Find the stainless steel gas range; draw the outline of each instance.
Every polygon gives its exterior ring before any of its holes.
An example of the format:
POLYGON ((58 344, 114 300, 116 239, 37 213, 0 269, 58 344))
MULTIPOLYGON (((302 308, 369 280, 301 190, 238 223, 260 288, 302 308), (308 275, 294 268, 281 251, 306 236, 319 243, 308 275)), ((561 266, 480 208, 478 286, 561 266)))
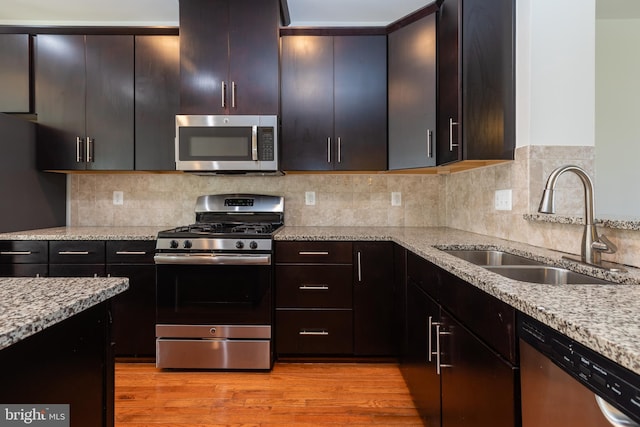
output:
POLYGON ((156 288, 156 366, 160 368, 263 370, 271 369, 273 361, 272 328, 273 273, 272 258, 274 232, 284 223, 284 198, 277 196, 242 194, 219 194, 198 197, 195 210, 196 220, 194 224, 160 232, 157 241, 155 261, 157 271, 156 288))

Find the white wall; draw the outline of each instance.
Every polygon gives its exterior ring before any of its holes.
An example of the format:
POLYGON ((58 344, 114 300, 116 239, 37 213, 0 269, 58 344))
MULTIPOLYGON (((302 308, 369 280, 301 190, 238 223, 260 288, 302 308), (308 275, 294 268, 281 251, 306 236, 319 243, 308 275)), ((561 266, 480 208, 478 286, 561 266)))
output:
POLYGON ((595 166, 597 178, 596 182, 597 206, 598 216, 612 218, 640 218, 640 191, 636 188, 640 180, 640 124, 640 58, 640 20, 616 19, 596 20, 597 43, 596 48, 596 158, 595 166))
POLYGON ((516 146, 539 145, 568 146, 594 146, 595 70, 595 0, 518 0, 516 9, 517 17, 516 91, 517 101, 517 121, 516 146))

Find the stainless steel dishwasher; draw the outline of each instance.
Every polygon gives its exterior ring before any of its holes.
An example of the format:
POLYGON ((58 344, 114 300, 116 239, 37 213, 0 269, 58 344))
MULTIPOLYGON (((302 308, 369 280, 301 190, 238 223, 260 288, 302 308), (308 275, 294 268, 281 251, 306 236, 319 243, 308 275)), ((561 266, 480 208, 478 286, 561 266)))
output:
POLYGON ((583 427, 640 426, 640 376, 533 319, 527 316, 521 315, 518 320, 518 329, 520 340, 521 393, 522 411, 522 427, 583 427))

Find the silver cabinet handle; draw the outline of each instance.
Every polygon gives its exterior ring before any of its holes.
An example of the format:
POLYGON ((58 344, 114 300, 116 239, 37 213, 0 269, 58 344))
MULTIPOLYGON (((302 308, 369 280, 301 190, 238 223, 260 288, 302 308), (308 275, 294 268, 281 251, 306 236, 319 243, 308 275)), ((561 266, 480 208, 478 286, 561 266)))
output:
POLYGON ((459 146, 458 142, 454 144, 453 139, 453 126, 455 126, 459 125, 459 122, 455 122, 454 123, 453 118, 449 118, 449 135, 450 151, 453 151, 454 148, 459 146))
POLYGON ((329 286, 325 285, 301 285, 300 287, 299 285, 299 290, 329 290, 329 286))
POLYGON ((301 255, 329 255, 329 252, 327 251, 299 251, 298 254, 301 255))
POLYGON ((95 141, 87 136, 86 141, 86 162, 94 162, 94 157, 93 153, 94 149, 93 147, 95 141))
POLYGON ((145 255, 148 253, 145 251, 116 251, 116 255, 145 255))
POLYGON ((76 162, 79 163, 83 162, 83 150, 84 152, 82 145, 84 140, 80 137, 76 137, 76 162))
POLYGON ((259 160, 258 155, 258 127, 256 126, 252 126, 251 145, 252 159, 253 161, 257 161, 259 160))
POLYGON ((30 251, 2 251, 1 250, 0 255, 8 255, 6 256, 13 255, 30 255, 33 253, 30 251))
POLYGON ((433 157, 432 146, 432 131, 429 129, 427 129, 427 158, 431 158, 433 157))
POLYGON ((223 81, 221 81, 221 106, 222 108, 226 108, 226 83, 223 81))
POLYGON ((327 139, 327 162, 330 163, 331 163, 331 139, 329 136, 327 139))
POLYGON ((443 331, 440 330, 442 324, 436 324, 436 371, 437 375, 441 375, 441 368, 448 368, 453 367, 453 365, 441 364, 441 352, 440 337, 443 335, 451 335, 451 332, 443 331))
POLYGON ((325 336, 329 335, 329 332, 325 330, 300 330, 298 335, 317 336, 325 336))
POLYGON ((359 250, 357 253, 357 266, 358 282, 362 282, 362 270, 361 253, 359 250))
POLYGON ((58 255, 88 255, 91 253, 88 251, 60 251, 59 250, 58 255))
POLYGON ((236 108, 236 90, 237 86, 235 82, 233 81, 232 80, 231 89, 231 108, 236 108))
POLYGON ((338 149, 337 155, 337 159, 338 163, 341 163, 341 137, 338 137, 337 140, 337 151, 338 149))

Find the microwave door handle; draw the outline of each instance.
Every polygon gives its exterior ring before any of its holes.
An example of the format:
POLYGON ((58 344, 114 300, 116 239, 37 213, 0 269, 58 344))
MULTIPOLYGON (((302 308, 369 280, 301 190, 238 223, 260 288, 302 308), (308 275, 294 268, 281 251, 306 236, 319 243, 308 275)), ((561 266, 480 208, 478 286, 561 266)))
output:
POLYGON ((252 126, 252 136, 251 143, 252 159, 253 161, 257 161, 259 160, 258 155, 258 127, 256 126, 252 126))

